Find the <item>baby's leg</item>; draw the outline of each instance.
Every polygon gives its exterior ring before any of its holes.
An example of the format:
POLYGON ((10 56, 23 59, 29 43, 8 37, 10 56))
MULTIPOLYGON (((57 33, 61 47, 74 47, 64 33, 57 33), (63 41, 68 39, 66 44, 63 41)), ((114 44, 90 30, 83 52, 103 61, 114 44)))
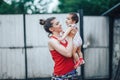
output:
POLYGON ((77 49, 77 53, 79 57, 79 59, 81 63, 79 64, 84 64, 85 62, 83 58, 83 55, 81 51, 81 47, 78 47, 77 49))
POLYGON ((83 55, 81 51, 81 47, 77 47, 77 50, 76 51, 79 57, 82 58, 83 58, 83 55))
POLYGON ((81 62, 77 53, 76 54, 77 50, 77 46, 74 45, 73 50, 73 57, 75 61, 75 65, 74 68, 76 69, 81 63, 81 62))
POLYGON ((77 48, 78 47, 74 45, 73 47, 72 54, 73 52, 73 57, 75 61, 75 62, 79 60, 79 57, 77 53, 76 55, 77 48))

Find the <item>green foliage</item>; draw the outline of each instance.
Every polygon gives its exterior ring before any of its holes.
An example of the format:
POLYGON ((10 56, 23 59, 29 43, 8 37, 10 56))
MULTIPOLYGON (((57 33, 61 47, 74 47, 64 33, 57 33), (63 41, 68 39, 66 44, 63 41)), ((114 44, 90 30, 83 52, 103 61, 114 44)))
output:
MULTIPOLYGON (((63 13, 74 12, 78 12, 79 9, 83 9, 84 13, 84 15, 100 15, 115 5, 120 2, 120 0, 59 0, 60 4, 58 7, 60 9, 52 12, 55 13, 63 13)), ((16 0, 12 0, 11 4, 6 4, 8 3, 4 2, 4 0, 0 0, 0 14, 17 14, 26 13, 27 15, 28 11, 31 11, 31 14, 42 13, 47 13, 47 10, 48 6, 47 6, 50 2, 51 0, 47 2, 48 1, 43 0, 39 0, 37 4, 39 5, 34 4, 34 2, 36 0, 19 0, 17 3, 16 0)))
POLYGON ((59 5, 59 9, 60 9, 62 13, 74 12, 78 12, 79 9, 83 9, 84 13, 84 15, 100 15, 101 14, 115 5, 120 2, 119 0, 59 0, 61 4, 59 5))
POLYGON ((19 0, 18 2, 15 0, 11 0, 12 2, 11 3, 13 4, 8 4, 5 2, 3 1, 5 0, 0 0, 0 14, 19 14, 26 13, 27 14, 29 9, 30 12, 31 10, 31 14, 42 13, 44 13, 48 10, 46 9, 48 4, 50 3, 47 1, 43 3, 43 0, 39 0, 38 3, 39 7, 41 7, 41 9, 40 9, 34 4, 34 0, 19 0))
POLYGON ((23 9, 24 11, 23 7, 23 3, 21 2, 17 3, 19 2, 16 2, 13 0, 11 5, 6 3, 2 0, 0 2, 0 14, 19 14, 23 13, 23 9))

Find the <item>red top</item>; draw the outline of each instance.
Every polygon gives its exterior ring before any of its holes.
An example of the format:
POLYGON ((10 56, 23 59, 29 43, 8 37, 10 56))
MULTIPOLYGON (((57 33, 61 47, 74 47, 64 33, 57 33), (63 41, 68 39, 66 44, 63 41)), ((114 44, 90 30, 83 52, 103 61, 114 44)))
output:
MULTIPOLYGON (((55 63, 54 68, 54 75, 59 75, 57 76, 63 75, 73 70, 74 70, 74 61, 72 57, 70 58, 68 58, 62 55, 58 52, 55 50, 50 50, 50 52, 55 63)), ((65 48, 68 44, 67 40, 65 43, 60 42, 60 44, 62 44, 65 48)), ((50 37, 56 39, 58 39, 56 37, 52 36, 50 37)))

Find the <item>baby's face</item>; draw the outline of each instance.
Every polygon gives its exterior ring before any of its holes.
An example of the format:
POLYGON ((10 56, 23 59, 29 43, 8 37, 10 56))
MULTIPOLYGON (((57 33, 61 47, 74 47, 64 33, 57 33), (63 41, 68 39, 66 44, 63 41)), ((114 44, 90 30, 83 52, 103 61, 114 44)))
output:
POLYGON ((72 15, 68 14, 66 18, 66 22, 67 26, 71 24, 75 24, 76 23, 72 20, 71 16, 72 18, 72 15))

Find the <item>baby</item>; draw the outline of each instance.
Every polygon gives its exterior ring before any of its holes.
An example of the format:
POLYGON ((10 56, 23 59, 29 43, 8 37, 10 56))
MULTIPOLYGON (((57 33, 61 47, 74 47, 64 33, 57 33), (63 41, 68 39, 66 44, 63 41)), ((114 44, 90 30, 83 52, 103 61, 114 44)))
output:
MULTIPOLYGON (((74 67, 75 69, 80 65, 85 63, 83 59, 83 56, 81 50, 82 40, 80 36, 78 30, 73 40, 74 47, 73 48, 73 57, 75 61, 75 66, 74 67), (77 53, 77 54, 76 55, 76 53, 77 53)), ((66 32, 62 34, 64 35, 60 38, 59 39, 60 41, 66 38, 66 37, 72 30, 72 28, 77 28, 76 24, 78 23, 78 17, 76 13, 69 13, 67 16, 66 23, 68 27, 66 31, 64 31, 66 32)))

